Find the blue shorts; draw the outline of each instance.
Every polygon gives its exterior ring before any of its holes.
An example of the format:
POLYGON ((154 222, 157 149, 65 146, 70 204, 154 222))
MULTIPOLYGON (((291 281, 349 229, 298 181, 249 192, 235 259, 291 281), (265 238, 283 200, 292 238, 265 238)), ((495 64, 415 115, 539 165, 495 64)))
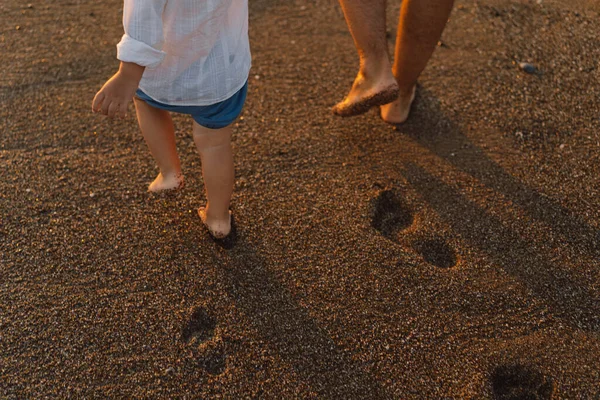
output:
POLYGON ((191 115, 198 124, 204 127, 212 129, 218 129, 223 128, 233 123, 241 113, 247 94, 248 82, 246 82, 242 88, 228 99, 221 102, 206 106, 184 106, 168 105, 157 101, 151 98, 138 88, 134 96, 146 102, 150 106, 168 111, 191 115))

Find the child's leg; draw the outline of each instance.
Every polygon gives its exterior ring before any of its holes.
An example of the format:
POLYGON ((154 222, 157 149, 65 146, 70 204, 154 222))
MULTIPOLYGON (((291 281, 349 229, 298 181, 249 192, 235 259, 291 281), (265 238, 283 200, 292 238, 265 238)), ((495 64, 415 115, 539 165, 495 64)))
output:
POLYGON ((181 172, 180 161, 176 151, 176 147, 173 123, 169 112, 151 106, 142 100, 134 98, 138 121, 145 140, 150 150, 158 165, 160 172, 154 181, 149 185, 148 190, 154 192, 171 189, 179 188, 183 183, 183 178, 181 172))
POLYGON ((217 238, 223 238, 231 232, 231 224, 229 207, 234 185, 234 163, 231 143, 232 125, 219 129, 209 129, 194 122, 193 135, 196 146, 201 158, 203 177, 206 191, 207 203, 205 208, 198 211, 203 222, 207 227, 212 235, 217 238))

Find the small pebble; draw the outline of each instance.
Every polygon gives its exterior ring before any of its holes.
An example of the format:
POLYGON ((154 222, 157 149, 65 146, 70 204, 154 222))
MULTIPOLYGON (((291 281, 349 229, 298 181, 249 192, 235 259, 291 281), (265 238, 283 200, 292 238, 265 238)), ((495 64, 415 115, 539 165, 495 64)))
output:
POLYGON ((175 371, 173 367, 170 367, 165 370, 165 374, 168 374, 166 375, 174 373, 175 371))
POLYGON ((519 68, 523 71, 529 74, 533 74, 537 71, 536 67, 532 64, 524 62, 520 62, 519 64, 519 68))

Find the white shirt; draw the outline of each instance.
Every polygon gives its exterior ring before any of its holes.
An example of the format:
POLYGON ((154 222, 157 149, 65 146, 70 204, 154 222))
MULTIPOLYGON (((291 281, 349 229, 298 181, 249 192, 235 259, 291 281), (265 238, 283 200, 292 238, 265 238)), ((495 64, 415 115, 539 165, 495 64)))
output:
POLYGON ((146 67, 139 88, 150 97, 160 102, 171 105, 210 105, 227 99, 237 92, 247 80, 251 64, 248 34, 248 0, 124 0, 123 22, 125 33, 117 47, 117 58, 122 61, 135 63, 146 67))

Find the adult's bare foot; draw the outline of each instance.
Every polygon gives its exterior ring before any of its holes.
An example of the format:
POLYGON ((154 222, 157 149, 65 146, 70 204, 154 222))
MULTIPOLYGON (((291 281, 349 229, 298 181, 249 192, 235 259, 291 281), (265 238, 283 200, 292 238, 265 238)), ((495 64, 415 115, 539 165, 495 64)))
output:
POLYGON ((156 193, 164 191, 181 189, 184 185, 184 180, 183 175, 179 174, 171 174, 164 176, 161 172, 152 183, 148 186, 148 191, 156 193))
POLYGON ((217 218, 213 216, 209 216, 206 211, 206 208, 199 208, 198 214, 202 222, 206 227, 210 234, 216 239, 224 239, 230 234, 231 230, 231 211, 229 211, 226 218, 217 218))
POLYGON ((349 93, 343 101, 335 105, 332 110, 333 113, 342 117, 348 117, 363 114, 373 107, 383 105, 393 101, 399 96, 399 90, 397 84, 390 72, 388 77, 384 77, 380 79, 369 79, 361 72, 359 72, 349 93))
POLYGON ((393 125, 404 123, 408 118, 412 104, 415 98, 416 90, 416 84, 409 92, 404 94, 400 93, 396 100, 390 103, 381 106, 380 111, 381 118, 386 122, 393 125))

